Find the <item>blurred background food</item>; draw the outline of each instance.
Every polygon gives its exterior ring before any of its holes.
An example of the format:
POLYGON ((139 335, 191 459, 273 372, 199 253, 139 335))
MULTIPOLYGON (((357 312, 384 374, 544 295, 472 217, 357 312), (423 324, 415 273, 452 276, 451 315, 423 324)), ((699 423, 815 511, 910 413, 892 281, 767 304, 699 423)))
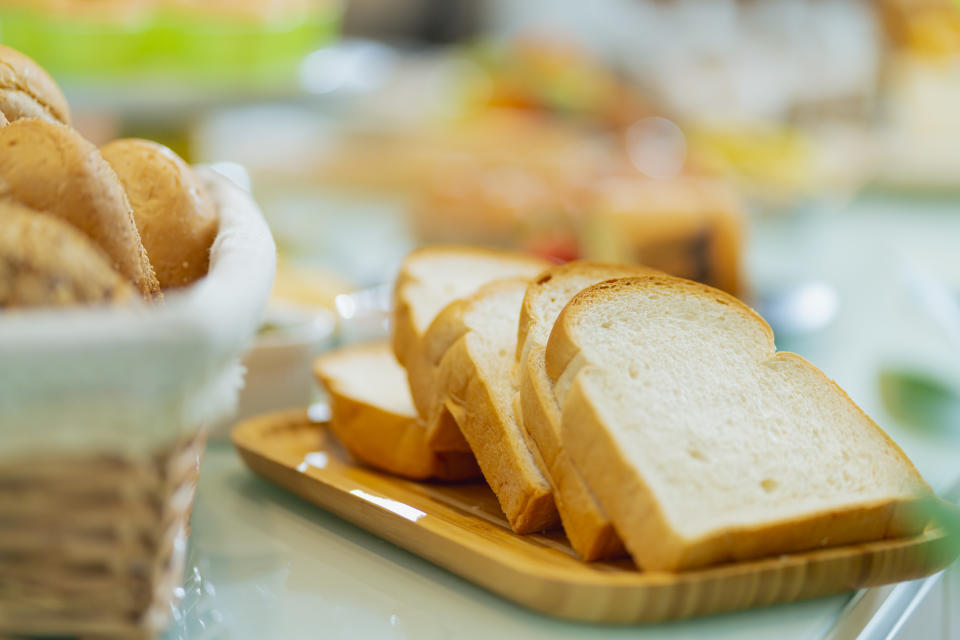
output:
POLYGON ((641 262, 726 289, 745 298, 773 323, 779 343, 816 359, 863 339, 864 356, 855 366, 872 371, 869 393, 899 408, 921 372, 953 399, 960 385, 954 313, 960 289, 960 48, 960 6, 951 0, 601 0, 592 3, 488 0, 0 0, 0 41, 25 52, 51 72, 70 98, 76 127, 97 145, 119 137, 144 137, 164 142, 194 164, 227 161, 242 165, 281 249, 273 306, 262 335, 277 347, 290 329, 316 338, 299 360, 329 344, 329 313, 339 314, 344 337, 353 338, 383 331, 383 287, 410 248, 425 243, 454 242, 518 248, 560 261, 580 257, 641 262))

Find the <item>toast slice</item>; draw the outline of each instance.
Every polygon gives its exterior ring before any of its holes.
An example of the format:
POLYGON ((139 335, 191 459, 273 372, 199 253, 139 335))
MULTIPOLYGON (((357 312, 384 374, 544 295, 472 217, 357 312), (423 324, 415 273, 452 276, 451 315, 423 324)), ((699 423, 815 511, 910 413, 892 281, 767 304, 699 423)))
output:
MULTIPOLYGON (((408 381, 414 404, 420 416, 426 418, 430 412, 435 393, 433 364, 424 355, 423 336, 439 312, 453 301, 468 296, 486 283, 503 278, 519 277, 532 278, 550 265, 545 261, 521 254, 459 246, 437 246, 416 250, 409 254, 401 266, 394 289, 394 309, 392 335, 392 346, 396 358, 407 371, 408 381)), ((431 446, 437 451, 469 451, 469 447, 454 423, 447 417, 432 430, 431 446)))
POLYGON ((529 281, 526 277, 489 282, 471 296, 451 303, 440 312, 424 336, 425 352, 429 362, 436 363, 436 395, 427 430, 434 428, 448 414, 459 428, 474 454, 486 480, 495 494, 510 525, 516 533, 529 533, 554 527, 559 521, 550 485, 515 413, 513 376, 518 321, 522 300, 529 281))
POLYGON ((645 267, 586 261, 578 261, 552 267, 538 276, 526 289, 521 309, 517 343, 516 387, 523 426, 543 461, 543 468, 552 487, 559 514, 571 545, 584 560, 592 561, 624 555, 626 551, 611 522, 588 486, 571 462, 561 443, 561 412, 553 393, 552 383, 546 372, 544 356, 549 335, 561 310, 574 295, 593 284, 610 279, 659 273, 645 267))
POLYGON ((547 343, 546 367, 562 410, 562 444, 610 517, 637 565, 648 570, 671 570, 916 533, 923 528, 931 491, 899 447, 816 367, 793 353, 777 353, 769 325, 734 297, 704 285, 663 275, 602 282, 578 293, 562 311, 547 343))
POLYGON ((396 361, 387 342, 348 347, 324 354, 314 361, 314 374, 331 396, 331 428, 353 457, 369 465, 406 478, 457 481, 480 478, 480 471, 472 454, 460 452, 435 453, 427 445, 425 425, 414 410, 403 370, 396 361))

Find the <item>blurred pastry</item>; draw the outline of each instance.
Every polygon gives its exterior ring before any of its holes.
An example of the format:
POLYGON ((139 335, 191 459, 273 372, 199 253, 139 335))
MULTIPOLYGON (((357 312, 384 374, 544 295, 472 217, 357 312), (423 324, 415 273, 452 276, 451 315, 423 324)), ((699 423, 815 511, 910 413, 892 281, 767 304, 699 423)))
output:
POLYGON ((165 0, 161 3, 170 11, 184 16, 225 21, 240 21, 252 24, 286 19, 308 14, 322 4, 316 0, 165 0))
POLYGON ((272 302, 287 306, 335 309, 336 297, 357 290, 357 284, 352 282, 341 274, 318 265, 297 263, 278 254, 277 267, 271 297, 272 302))
POLYGON ((30 208, 58 216, 85 234, 109 256, 113 268, 133 282, 146 298, 160 295, 159 285, 142 243, 124 190, 118 178, 93 145, 67 126, 41 119, 25 119, 12 122, 0 130, 0 199, 12 200, 30 208))
POLYGON ((632 179, 611 179, 595 185, 580 235, 584 257, 595 260, 642 264, 676 276, 704 283, 740 297, 747 295, 741 267, 743 238, 743 211, 739 200, 724 182, 708 178, 688 176, 662 180, 632 179))
POLYGON ((25 118, 41 118, 66 124, 70 124, 71 119, 68 105, 64 96, 54 80, 38 65, 32 59, 15 50, 0 44, 0 112, 10 121, 25 118))
POLYGON ((501 41, 482 40, 464 49, 465 57, 481 72, 468 74, 461 80, 458 98, 465 113, 504 110, 527 113, 570 123, 581 123, 593 127, 615 131, 653 113, 653 107, 638 89, 596 55, 572 40, 561 37, 527 34, 501 41))
POLYGON ((185 286, 205 275, 209 265, 209 251, 218 230, 218 218, 213 202, 189 166, 167 147, 150 141, 138 139, 120 139, 101 147, 102 155, 115 171, 127 193, 141 237, 162 288, 185 286))
POLYGON ((0 201, 0 308, 14 308, 105 303, 129 303, 137 297, 133 286, 112 268, 106 255, 83 234, 67 223, 53 216, 34 211, 13 203, 0 201))

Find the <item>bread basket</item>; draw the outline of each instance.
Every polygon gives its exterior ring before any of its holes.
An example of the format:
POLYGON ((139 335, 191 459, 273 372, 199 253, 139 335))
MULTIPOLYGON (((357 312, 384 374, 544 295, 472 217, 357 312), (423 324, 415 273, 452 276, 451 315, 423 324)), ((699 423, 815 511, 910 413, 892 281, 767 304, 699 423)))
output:
POLYGON ((163 628, 182 573, 187 526, 207 426, 232 414, 244 374, 239 358, 254 336, 269 294, 275 266, 275 249, 269 230, 248 194, 209 167, 198 170, 217 204, 221 220, 207 276, 184 290, 168 293, 164 304, 121 309, 96 308, 0 314, 0 634, 150 637, 163 628))

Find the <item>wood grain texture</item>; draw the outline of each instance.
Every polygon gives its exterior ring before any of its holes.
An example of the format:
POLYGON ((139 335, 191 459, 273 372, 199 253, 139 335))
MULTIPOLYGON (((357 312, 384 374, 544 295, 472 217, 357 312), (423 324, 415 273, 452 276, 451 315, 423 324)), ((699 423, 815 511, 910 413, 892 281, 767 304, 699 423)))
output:
MULTIPOLYGON (((922 535, 908 539, 895 539, 722 565, 682 573, 640 572, 627 560, 589 564, 579 561, 561 532, 518 536, 511 531, 490 489, 482 484, 450 485, 419 483, 391 476, 354 464, 324 425, 310 422, 303 410, 272 413, 240 423, 233 431, 232 440, 246 464, 259 475, 341 517, 514 602, 544 614, 579 621, 615 623, 653 622, 717 613, 818 596, 926 576, 948 565, 960 552, 955 534, 949 535, 939 522, 932 522, 922 535)), ((957 508, 944 502, 944 517, 957 518, 957 508)))

